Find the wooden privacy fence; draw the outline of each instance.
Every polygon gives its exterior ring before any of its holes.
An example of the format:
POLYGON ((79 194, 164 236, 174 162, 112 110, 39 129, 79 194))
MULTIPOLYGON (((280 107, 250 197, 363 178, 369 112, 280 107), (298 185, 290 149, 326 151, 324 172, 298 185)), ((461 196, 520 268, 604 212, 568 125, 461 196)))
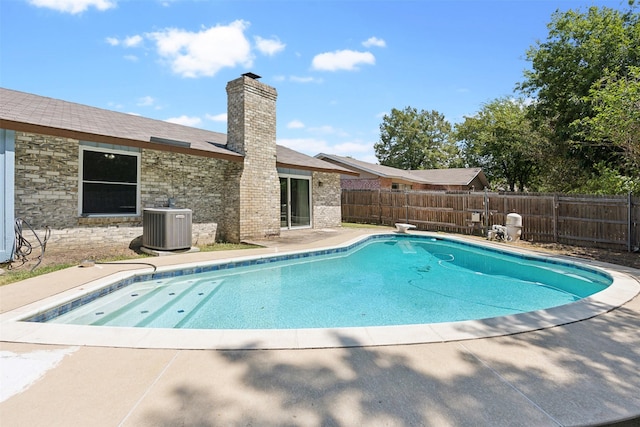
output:
POLYGON ((507 214, 515 212, 522 216, 522 239, 535 242, 558 243, 633 251, 640 245, 640 198, 629 194, 625 196, 584 196, 559 194, 467 192, 442 192, 375 190, 342 190, 342 219, 346 222, 392 225, 397 222, 404 222, 416 225, 421 230, 486 235, 486 230, 495 224, 505 225, 507 214))

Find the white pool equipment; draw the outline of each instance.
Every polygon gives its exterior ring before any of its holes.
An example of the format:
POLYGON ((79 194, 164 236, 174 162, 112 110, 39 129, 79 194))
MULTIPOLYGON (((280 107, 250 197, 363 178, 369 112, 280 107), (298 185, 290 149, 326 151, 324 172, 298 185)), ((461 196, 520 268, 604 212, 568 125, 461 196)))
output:
POLYGON ((506 227, 507 235, 510 241, 519 241, 522 233, 522 216, 516 213, 511 213, 507 215, 506 222, 506 227))

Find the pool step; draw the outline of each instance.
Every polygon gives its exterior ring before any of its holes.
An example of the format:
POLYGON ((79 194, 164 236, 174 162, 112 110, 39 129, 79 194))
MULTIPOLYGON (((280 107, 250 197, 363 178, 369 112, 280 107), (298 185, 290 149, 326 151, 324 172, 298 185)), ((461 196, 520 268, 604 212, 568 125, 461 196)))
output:
POLYGON ((218 287, 222 284, 223 280, 204 279, 198 282, 191 283, 189 287, 182 292, 169 292, 164 295, 171 298, 166 298, 162 301, 155 301, 147 306, 157 308, 139 320, 135 326, 140 327, 163 327, 173 328, 178 326, 183 320, 187 316, 200 305, 200 303, 217 290, 218 287))
POLYGON ((176 278, 168 281, 136 284, 106 297, 99 308, 81 307, 58 318, 56 322, 110 326, 141 326, 153 327, 156 319, 161 316, 174 317, 168 325, 165 320, 159 327, 175 327, 188 312, 196 307, 202 299, 220 285, 221 281, 212 279, 192 280, 184 283, 180 283, 185 278, 176 278))

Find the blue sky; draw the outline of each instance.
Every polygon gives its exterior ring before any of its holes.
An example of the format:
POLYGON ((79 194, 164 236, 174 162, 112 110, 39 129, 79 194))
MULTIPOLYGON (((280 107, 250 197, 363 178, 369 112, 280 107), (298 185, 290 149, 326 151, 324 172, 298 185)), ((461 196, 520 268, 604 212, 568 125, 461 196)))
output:
POLYGON ((626 9, 627 0, 409 1, 397 0, 287 1, 123 0, 0 0, 0 83, 2 87, 226 133, 226 83, 250 71, 262 76, 261 81, 277 88, 277 142, 312 156, 320 152, 348 156, 376 163, 373 145, 378 139, 382 117, 393 108, 411 107, 441 112, 452 125, 477 112, 483 104, 501 96, 511 96, 529 63, 524 59, 528 47, 546 39, 554 10, 585 9, 592 5, 626 9))

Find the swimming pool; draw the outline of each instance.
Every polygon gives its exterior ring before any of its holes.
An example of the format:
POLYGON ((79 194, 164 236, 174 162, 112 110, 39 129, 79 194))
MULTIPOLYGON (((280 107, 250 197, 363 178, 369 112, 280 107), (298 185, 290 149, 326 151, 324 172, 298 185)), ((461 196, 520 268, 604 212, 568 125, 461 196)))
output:
POLYGON ((286 329, 363 327, 423 324, 493 318, 555 307, 574 302, 605 289, 613 281, 610 276, 598 270, 547 259, 512 254, 499 250, 427 236, 379 235, 345 248, 259 259, 237 263, 223 263, 197 269, 168 271, 153 277, 145 275, 118 282, 34 317, 30 321, 102 326, 201 329, 286 329))
MULTIPOLYGON (((552 266, 558 262, 598 271, 613 278, 613 283, 603 290, 578 301, 548 309, 478 320, 407 325, 337 328, 255 329, 192 329, 91 326, 44 322, 99 296, 151 277, 152 269, 115 264, 84 268, 75 267, 42 276, 35 284, 24 284, 30 301, 0 314, 0 328, 3 341, 57 345, 101 346, 126 348, 187 349, 291 349, 391 345, 444 342, 492 337, 550 328, 595 317, 616 309, 634 298, 640 291, 639 272, 614 265, 562 257, 551 257, 509 244, 496 243, 439 233, 415 232, 416 236, 491 248, 499 252, 513 253, 518 257, 542 260, 552 266)), ((389 233, 372 230, 344 230, 338 233, 326 234, 321 240, 286 246, 276 241, 264 248, 247 251, 228 251, 217 253, 203 253, 156 258, 154 264, 158 265, 156 279, 174 277, 178 274, 197 273, 220 269, 265 264, 279 260, 303 259, 315 255, 334 256, 349 250, 363 242, 389 237, 389 233)))

